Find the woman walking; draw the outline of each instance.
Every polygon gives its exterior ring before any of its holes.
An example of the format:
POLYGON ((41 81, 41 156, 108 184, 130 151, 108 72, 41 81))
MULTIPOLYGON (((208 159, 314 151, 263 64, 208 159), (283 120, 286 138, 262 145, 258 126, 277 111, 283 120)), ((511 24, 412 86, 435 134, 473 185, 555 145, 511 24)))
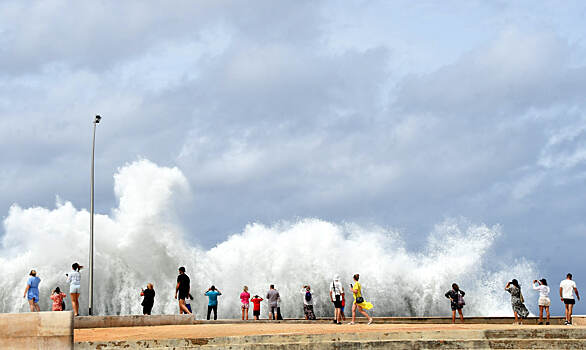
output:
POLYGON ((511 301, 512 307, 514 314, 515 320, 515 324, 522 324, 522 319, 527 317, 529 313, 527 309, 524 304, 524 300, 523 296, 521 292, 521 288, 516 279, 511 280, 513 281, 506 283, 505 290, 511 294, 511 301))
POLYGON ((456 311, 458 311, 461 321, 464 322, 463 314, 462 309, 465 304, 463 297, 464 297, 465 293, 464 291, 459 289, 459 286, 455 283, 452 284, 452 289, 445 294, 446 298, 450 299, 451 303, 452 317, 452 323, 455 323, 456 311))
POLYGON ((64 303, 63 299, 66 298, 66 294, 61 291, 59 287, 56 287, 53 291, 51 296, 49 297, 52 301, 52 311, 63 311, 64 309, 64 303))
POLYGON ((243 291, 240 295, 241 303, 242 316, 242 320, 248 320, 249 307, 250 301, 250 293, 248 292, 248 288, 249 287, 245 286, 243 287, 243 291))
POLYGON ((140 294, 140 295, 144 297, 142 302, 141 304, 143 307, 143 315, 151 315, 151 312, 154 305, 155 292, 154 287, 152 283, 148 283, 147 288, 142 290, 140 294))
POLYGON ((550 289, 545 278, 544 278, 540 280, 533 280, 533 289, 539 291, 540 295, 538 300, 539 312, 539 320, 538 324, 543 326, 543 312, 545 308, 547 318, 546 325, 550 325, 550 312, 549 310, 551 302, 549 296, 550 289))
POLYGON ((355 283, 350 285, 353 293, 354 301, 352 308, 352 321, 348 324, 355 325, 356 310, 358 309, 364 316, 368 318, 368 323, 369 325, 374 321, 368 314, 365 310, 369 310, 373 308, 373 306, 370 302, 366 302, 362 295, 362 290, 361 285, 359 282, 359 274, 355 274, 353 277, 355 283))
POLYGON ((40 308, 38 304, 39 298, 39 291, 38 287, 41 280, 36 274, 37 274, 34 269, 30 271, 29 276, 30 276, 27 282, 27 285, 24 292, 24 297, 28 299, 29 306, 31 312, 39 312, 40 308))
POLYGON ((67 282, 70 283, 70 293, 72 306, 75 316, 79 316, 79 298, 81 287, 81 275, 80 270, 84 267, 77 263, 73 263, 72 268, 73 272, 66 274, 67 278, 67 282))

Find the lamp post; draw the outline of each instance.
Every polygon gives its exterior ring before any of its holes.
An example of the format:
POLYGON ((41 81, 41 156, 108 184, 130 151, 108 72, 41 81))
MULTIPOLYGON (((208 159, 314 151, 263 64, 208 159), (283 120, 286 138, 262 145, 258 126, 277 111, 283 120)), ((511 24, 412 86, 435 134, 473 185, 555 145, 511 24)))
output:
POLYGON ((94 239, 93 235, 94 223, 94 165, 95 143, 96 127, 101 119, 101 115, 96 115, 93 124, 93 135, 92 150, 91 173, 91 186, 90 197, 91 201, 90 206, 90 239, 89 262, 89 315, 92 315, 93 309, 93 255, 94 239))

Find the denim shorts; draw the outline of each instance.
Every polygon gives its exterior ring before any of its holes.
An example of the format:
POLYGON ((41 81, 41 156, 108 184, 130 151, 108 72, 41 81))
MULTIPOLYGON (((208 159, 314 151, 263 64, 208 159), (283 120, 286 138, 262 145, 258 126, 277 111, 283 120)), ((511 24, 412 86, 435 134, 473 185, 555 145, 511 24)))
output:
POLYGON ((82 286, 78 285, 71 284, 70 287, 70 294, 74 294, 75 293, 79 294, 81 289, 81 287, 82 286))

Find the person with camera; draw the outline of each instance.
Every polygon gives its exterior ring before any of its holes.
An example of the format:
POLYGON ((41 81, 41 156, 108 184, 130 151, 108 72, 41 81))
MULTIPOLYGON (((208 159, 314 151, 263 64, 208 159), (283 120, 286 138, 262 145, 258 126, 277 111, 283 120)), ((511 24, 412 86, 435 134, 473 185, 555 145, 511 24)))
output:
POLYGON ((351 284, 350 286, 352 290, 354 298, 354 302, 352 308, 352 321, 348 324, 355 325, 356 309, 357 310, 369 319, 368 324, 370 325, 373 321, 372 317, 368 315, 368 313, 364 310, 369 310, 373 308, 372 303, 366 301, 363 297, 361 284, 359 282, 359 274, 353 275, 354 285, 351 284))
POLYGON ((142 302, 141 304, 143 307, 143 315, 151 315, 151 312, 154 304, 155 292, 154 287, 152 283, 148 283, 146 289, 142 289, 140 295, 144 297, 142 302))
POLYGON ((217 320, 217 313, 218 301, 217 297, 223 294, 213 285, 203 294, 207 296, 209 300, 208 304, 207 315, 207 320, 210 320, 211 313, 213 310, 214 316, 214 320, 217 320))
POLYGON ((516 279, 511 280, 513 281, 506 283, 505 290, 511 294, 511 301, 513 312, 514 312, 515 322, 514 324, 522 325, 522 319, 528 316, 529 312, 524 303, 524 298, 522 294, 520 285, 516 279))
POLYGON ((550 311, 549 311, 551 303, 549 296, 550 289, 545 278, 544 278, 540 280, 534 280, 532 286, 534 290, 538 290, 540 294, 538 301, 539 311, 539 319, 538 324, 541 325, 543 324, 543 312, 545 308, 547 318, 546 325, 550 325, 550 311))
POLYGON ((65 303, 63 299, 66 298, 66 294, 61 291, 60 287, 56 287, 52 292, 52 296, 51 294, 50 298, 52 301, 52 311, 64 311, 64 309, 65 303))
POLYGON ((72 268, 73 272, 66 274, 67 278, 67 282, 70 283, 70 293, 72 306, 75 316, 79 316, 79 299, 81 288, 81 275, 80 270, 84 267, 77 263, 73 263, 72 268))
POLYGON ((446 298, 450 299, 451 303, 452 317, 452 323, 455 323, 456 311, 458 311, 461 321, 464 322, 464 316, 463 318, 462 308, 464 307, 465 303, 463 298, 465 294, 464 290, 459 289, 459 286, 453 282, 451 290, 445 293, 446 298))

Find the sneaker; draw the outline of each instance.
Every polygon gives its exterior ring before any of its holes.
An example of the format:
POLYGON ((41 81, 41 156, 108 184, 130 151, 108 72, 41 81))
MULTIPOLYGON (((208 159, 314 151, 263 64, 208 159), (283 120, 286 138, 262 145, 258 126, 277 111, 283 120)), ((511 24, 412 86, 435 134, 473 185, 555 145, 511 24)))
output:
POLYGON ((333 322, 335 324, 339 323, 337 321, 337 320, 334 319, 333 322))
POLYGON ((353 325, 356 323, 352 322, 349 322, 348 325, 353 325))
POLYGON ((548 321, 547 320, 546 325, 550 325, 550 322, 548 321))
POLYGON ((538 322, 538 325, 543 325, 543 322, 538 322))
POLYGON ((371 325, 373 323, 373 319, 371 318, 370 317, 368 324, 369 325, 371 325))
POLYGON ((568 320, 564 321, 564 325, 568 325, 568 321, 566 321, 568 320))

